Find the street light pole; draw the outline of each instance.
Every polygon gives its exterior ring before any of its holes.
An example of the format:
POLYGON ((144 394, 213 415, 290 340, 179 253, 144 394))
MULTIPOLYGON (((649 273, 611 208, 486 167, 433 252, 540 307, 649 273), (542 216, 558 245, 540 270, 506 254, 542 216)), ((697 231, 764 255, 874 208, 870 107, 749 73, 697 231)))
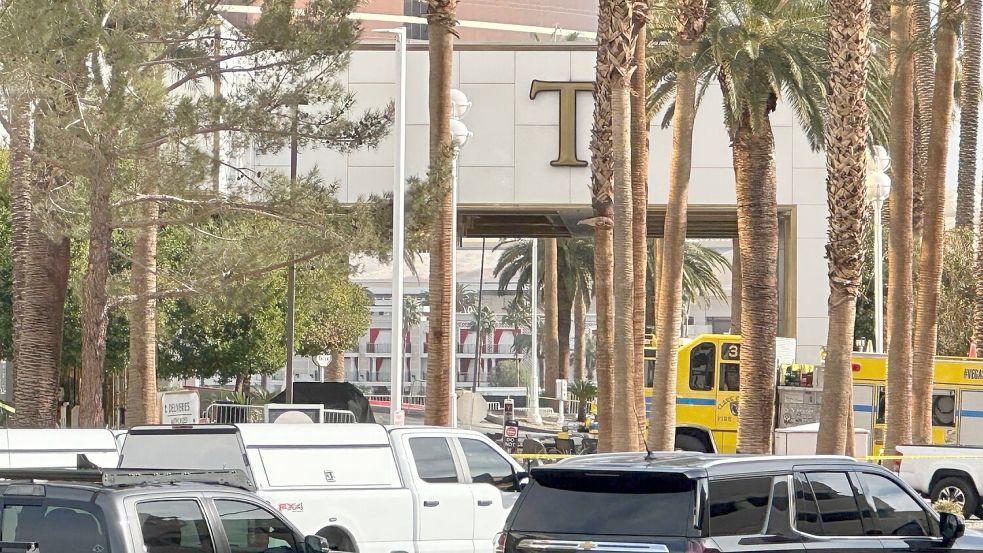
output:
POLYGON ((534 237, 531 241, 532 252, 531 257, 530 305, 531 315, 531 370, 529 382, 530 387, 527 405, 527 421, 534 425, 541 425, 542 421, 539 411, 539 378, 538 353, 538 240, 534 237))
POLYGON ((401 27, 387 31, 393 33, 396 46, 396 76, 397 92, 394 127, 396 142, 394 165, 393 222, 392 265, 393 269, 392 284, 392 330, 390 416, 390 424, 401 425, 405 422, 402 407, 402 380, 405 361, 403 338, 403 267, 404 245, 405 161, 405 120, 404 111, 406 91, 405 77, 406 63, 406 29, 401 27))
MULTIPOLYGON (((459 338, 459 331, 457 327, 457 245, 458 237, 457 218, 458 196, 458 169, 460 150, 466 143, 471 135, 464 123, 460 121, 472 106, 464 93, 456 89, 451 89, 451 101, 452 105, 450 126, 451 138, 453 148, 451 200, 452 206, 451 235, 451 264, 450 282, 451 294, 450 317, 450 372, 448 380, 450 428, 457 428, 457 404, 456 400, 457 376, 457 349, 459 338)), ((430 278, 439 278, 439 275, 430 275, 430 278)))
MULTIPOLYGON (((285 384, 286 388, 286 403, 292 404, 294 396, 293 386, 294 382, 294 369, 293 365, 294 351, 295 287, 296 267, 292 261, 288 264, 287 287, 286 342, 287 348, 285 384)), ((290 151, 290 190, 292 195, 296 184, 298 155, 298 103, 294 102, 292 109, 292 117, 290 151)))
POLYGON ((873 206, 874 260, 873 264, 875 296, 875 353, 884 353, 884 301, 883 266, 882 209, 891 187, 891 181, 886 172, 890 166, 890 159, 884 146, 876 145, 868 157, 867 170, 867 195, 873 206))

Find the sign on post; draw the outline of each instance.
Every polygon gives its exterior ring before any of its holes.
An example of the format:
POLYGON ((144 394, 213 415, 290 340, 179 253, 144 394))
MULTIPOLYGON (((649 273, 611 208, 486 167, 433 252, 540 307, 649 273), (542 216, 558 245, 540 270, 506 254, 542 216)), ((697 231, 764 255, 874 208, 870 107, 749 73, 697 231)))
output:
POLYGON ((503 439, 503 445, 507 452, 514 453, 518 450, 519 422, 513 419, 511 420, 506 420, 504 424, 503 439))
POLYGON ((162 392, 160 401, 162 411, 161 424, 193 424, 199 421, 200 413, 200 399, 197 392, 189 391, 179 391, 175 392, 162 392))
POLYGON ((504 400, 504 421, 514 420, 514 401, 511 397, 504 400))
POLYGON ((562 423, 565 419, 565 404, 568 392, 567 383, 567 379, 556 379, 556 387, 559 421, 562 423))

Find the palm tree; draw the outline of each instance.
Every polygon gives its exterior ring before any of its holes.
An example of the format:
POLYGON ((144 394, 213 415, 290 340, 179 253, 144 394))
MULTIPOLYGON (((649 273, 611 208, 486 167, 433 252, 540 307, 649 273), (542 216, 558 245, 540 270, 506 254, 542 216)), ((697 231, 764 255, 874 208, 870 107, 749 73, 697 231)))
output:
MULTIPOLYGON (((575 299, 581 289, 588 290, 587 302, 593 292, 593 268, 594 244, 587 239, 557 239, 557 304, 558 352, 559 366, 564 369, 564 375, 569 363, 570 324, 575 304, 575 299)), ((494 275, 499 279, 498 286, 500 295, 506 293, 514 281, 516 297, 523 296, 528 293, 531 277, 531 247, 528 241, 505 241, 495 246, 496 250, 501 248, 502 253, 494 269, 494 275)), ((539 276, 538 289, 543 290, 545 267, 545 241, 540 241, 539 261, 540 265, 537 270, 539 276)))
POLYGON ((505 314, 502 319, 503 324, 513 329, 513 340, 522 333, 522 328, 531 328, 531 317, 529 301, 525 295, 517 295, 506 305, 505 314))
POLYGON ((573 376, 574 380, 582 380, 586 378, 587 370, 586 345, 587 338, 586 319, 590 301, 590 294, 582 288, 577 287, 574 301, 574 365, 573 376))
POLYGON ((931 444, 931 409, 934 360, 937 344, 937 322, 938 300, 941 278, 945 197, 945 177, 956 65, 956 48, 961 4, 951 0, 941 3, 936 41, 936 68, 930 140, 927 163, 927 176, 925 185, 922 242, 919 254, 919 285, 916 298, 917 313, 913 346, 912 392, 912 442, 922 444, 931 444))
MULTIPOLYGON (((157 405, 156 350, 157 346, 156 315, 156 301, 152 299, 138 299, 130 305, 129 322, 129 361, 127 369, 126 405, 127 425, 155 424, 160 422, 160 413, 157 405)), ((145 298, 157 291, 157 226, 150 226, 138 231, 133 244, 133 259, 130 282, 131 292, 136 298, 145 298)), ((159 217, 159 206, 154 202, 145 202, 141 209, 144 220, 153 221, 159 217)), ((148 194, 156 193, 156 185, 148 184, 148 194)), ((147 180, 155 183, 155 176, 150 176, 147 180)))
POLYGON ((449 164, 451 103, 450 96, 453 62, 453 46, 455 33, 457 0, 427 0, 429 64, 429 158, 433 175, 439 175, 440 182, 434 184, 445 191, 437 206, 438 215, 430 249, 430 298, 428 375, 425 422, 430 425, 445 425, 449 424, 450 400, 448 392, 451 371, 456 353, 450 346, 451 337, 456 330, 450 327, 452 303, 451 293, 452 257, 451 228, 454 215, 451 202, 450 171, 432 170, 449 164))
POLYGON ((475 310, 477 305, 478 295, 475 291, 470 289, 465 284, 458 283, 456 287, 456 307, 457 313, 469 313, 475 310))
POLYGON ((890 197, 889 269, 888 306, 889 329, 888 350, 888 367, 885 409, 886 426, 884 452, 893 454, 895 445, 909 442, 911 437, 912 363, 913 281, 912 277, 914 240, 914 174, 917 163, 913 156, 914 138, 914 64, 911 39, 912 23, 910 6, 899 3, 891 3, 891 73, 894 77, 892 90, 890 151, 893 187, 890 197))
POLYGON ((769 117, 782 93, 791 104, 813 147, 818 149, 822 136, 823 112, 819 99, 824 89, 824 80, 819 63, 826 56, 819 6, 811 2, 787 2, 783 0, 752 0, 745 2, 728 0, 720 3, 720 12, 708 29, 714 57, 719 67, 718 77, 723 90, 726 125, 731 136, 737 193, 739 245, 742 264, 742 366, 748 369, 741 371, 741 393, 737 451, 744 453, 770 453, 774 412, 775 340, 777 333, 777 278, 778 222, 773 134, 769 117))
POLYGON ((37 191, 39 167, 31 164, 30 107, 24 92, 13 90, 7 93, 10 103, 7 107, 10 124, 9 186, 12 235, 13 365, 13 402, 17 412, 10 418, 10 426, 26 428, 54 427, 58 422, 57 404, 65 301, 69 274, 69 244, 67 238, 51 238, 45 233, 43 223, 34 217, 33 198, 37 191))
POLYGON ((732 239, 732 252, 731 272, 732 276, 731 285, 731 309, 730 332, 733 334, 739 334, 741 326, 741 309, 742 305, 741 292, 742 285, 741 274, 741 262, 739 241, 736 237, 732 239))
MULTIPOLYGON (((632 362, 634 411, 638 428, 644 428, 645 419, 644 378, 644 354, 646 315, 647 264, 640 261, 648 258, 647 248, 648 238, 647 221, 648 197, 649 149, 648 143, 650 123, 647 101, 649 90, 646 71, 647 63, 646 25, 642 24, 636 29, 635 50, 633 54, 634 72, 631 78, 630 122, 631 144, 631 167, 633 260, 639 260, 633 266, 633 280, 634 358, 632 362)), ((649 0, 635 2, 636 18, 648 19, 649 0)))
MULTIPOLYGON (((932 102, 935 74, 935 60, 933 49, 932 12, 929 0, 915 0, 905 7, 904 21, 909 35, 904 42, 913 48, 914 54, 912 67, 915 92, 917 99, 914 106, 915 118, 912 122, 914 147, 912 163, 912 220, 914 236, 919 236, 922 228, 923 200, 931 124, 932 102), (911 42, 911 33, 914 33, 915 43, 911 42)), ((910 54, 904 53, 903 58, 907 62, 910 54)))
POLYGON ((965 0, 964 6, 966 22, 963 28, 963 53, 961 59, 962 73, 960 79, 960 128, 956 222, 956 227, 971 227, 974 221, 976 188, 976 158, 979 102, 980 102, 980 78, 981 44, 983 40, 983 14, 981 14, 981 0, 965 0))
POLYGON ((547 398, 558 398, 557 392, 556 379, 560 377, 559 355, 558 302, 557 242, 555 238, 548 238, 543 240, 544 248, 543 308, 545 320, 545 342, 544 347, 545 357, 544 386, 547 398))
POLYGON ((493 310, 485 304, 480 311, 476 309, 472 311, 472 315, 473 319, 469 327, 471 331, 476 334, 475 347, 476 349, 474 373, 475 385, 480 381, 481 354, 489 335, 493 334, 498 324, 498 320, 493 310))
MULTIPOLYGON (((599 393, 599 437, 598 452, 612 451, 612 429, 614 412, 613 397, 613 373, 611 368, 614 346, 612 333, 614 296, 612 282, 614 269, 612 243, 613 209, 613 159, 611 125, 610 67, 611 62, 605 50, 598 48, 596 56, 594 98, 595 106, 591 134, 591 193, 593 216, 581 223, 592 226, 594 230, 597 334, 596 352, 595 359, 599 393)), ((599 0, 597 39, 598 45, 608 42, 612 33, 610 0, 599 0)))
POLYGON ((597 385, 587 380, 578 379, 571 383, 568 388, 569 393, 578 401, 578 411, 577 418, 578 422, 584 422, 586 418, 588 403, 595 400, 597 396, 597 385))
POLYGON ((705 26, 707 3, 703 0, 678 0, 675 22, 675 71, 676 95, 673 113, 673 149, 670 164, 667 209, 662 244, 659 288, 658 293, 659 310, 655 316, 657 350, 668 353, 656 358, 652 396, 651 423, 647 440, 650 448, 668 451, 674 450, 675 426, 675 390, 679 333, 675 331, 681 325, 684 251, 686 242, 687 203, 692 157, 692 139, 697 107, 697 84, 699 76, 696 60, 699 39, 705 26))
POLYGON ((857 297, 861 289, 864 254, 863 242, 866 205, 866 144, 868 132, 868 112, 866 102, 866 79, 869 54, 870 8, 869 1, 830 0, 828 17, 830 70, 829 78, 828 115, 826 122, 827 191, 830 210, 827 251, 830 287, 829 312, 829 327, 825 368, 824 400, 821 406, 817 453, 845 454, 852 432, 848 434, 850 413, 852 409, 852 352, 857 297))

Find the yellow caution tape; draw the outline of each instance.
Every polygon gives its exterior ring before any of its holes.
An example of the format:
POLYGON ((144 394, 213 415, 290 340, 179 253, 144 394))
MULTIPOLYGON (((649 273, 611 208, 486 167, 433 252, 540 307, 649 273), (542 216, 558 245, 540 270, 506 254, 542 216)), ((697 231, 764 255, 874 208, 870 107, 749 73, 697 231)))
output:
POLYGON ((15 408, 2 402, 0 402, 0 409, 2 409, 7 411, 13 414, 15 413, 15 408))
POLYGON ((901 460, 924 459, 983 459, 983 455, 871 455, 873 456, 859 457, 857 459, 869 461, 890 460, 901 460))

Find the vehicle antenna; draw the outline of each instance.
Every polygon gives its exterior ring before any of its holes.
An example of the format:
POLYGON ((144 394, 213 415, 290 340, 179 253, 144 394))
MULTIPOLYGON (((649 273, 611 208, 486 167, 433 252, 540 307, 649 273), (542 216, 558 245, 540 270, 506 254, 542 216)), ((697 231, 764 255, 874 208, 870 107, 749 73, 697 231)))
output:
MULTIPOLYGON (((646 450, 647 454, 644 460, 651 461, 655 459, 654 452, 650 448, 647 442, 647 436, 645 435, 644 426, 643 424, 639 423, 639 429, 641 441, 646 450)), ((633 414, 636 421, 638 421, 637 412, 637 407, 634 401, 631 401, 633 414)))

